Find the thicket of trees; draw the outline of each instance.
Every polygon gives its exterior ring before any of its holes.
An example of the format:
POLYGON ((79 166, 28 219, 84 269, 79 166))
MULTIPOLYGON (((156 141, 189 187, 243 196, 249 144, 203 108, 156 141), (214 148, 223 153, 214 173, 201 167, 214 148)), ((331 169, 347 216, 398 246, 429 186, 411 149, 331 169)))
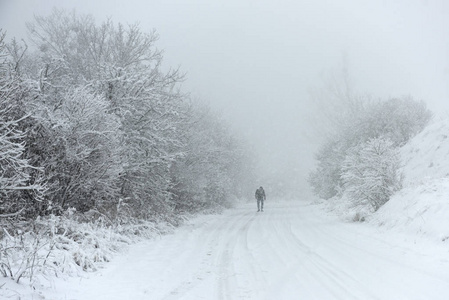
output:
POLYGON ((329 199, 335 197, 348 199, 355 206, 369 207, 373 212, 389 200, 390 196, 401 188, 402 176, 399 171, 401 165, 398 148, 403 145, 426 126, 432 115, 423 102, 416 101, 409 97, 397 98, 386 100, 374 100, 363 97, 356 97, 350 92, 339 94, 340 98, 335 98, 343 104, 339 108, 339 115, 333 115, 333 125, 334 131, 329 136, 316 154, 317 165, 316 170, 310 173, 309 182, 315 194, 324 199, 329 199))
POLYGON ((242 177, 251 178, 252 165, 244 144, 205 105, 193 101, 178 88, 184 77, 177 68, 165 71, 162 67, 163 53, 155 47, 159 36, 154 32, 144 33, 135 25, 114 24, 110 19, 98 26, 92 17, 55 10, 49 17, 37 17, 28 27, 33 47, 14 41, 7 43, 3 33, 0 40, 0 216, 27 219, 51 213, 58 214, 70 207, 82 212, 94 210, 113 219, 135 218, 140 219, 171 218, 180 212, 206 209, 215 205, 226 205, 232 196, 240 196, 246 192, 242 177))

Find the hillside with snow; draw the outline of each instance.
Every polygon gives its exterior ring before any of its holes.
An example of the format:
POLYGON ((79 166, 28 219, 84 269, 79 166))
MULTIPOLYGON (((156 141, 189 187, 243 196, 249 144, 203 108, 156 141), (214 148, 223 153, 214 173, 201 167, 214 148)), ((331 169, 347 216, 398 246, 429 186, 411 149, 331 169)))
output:
POLYGON ((449 119, 439 119, 433 121, 420 133, 403 146, 400 151, 402 160, 402 171, 404 176, 403 189, 392 196, 390 200, 373 215, 368 220, 368 221, 386 228, 403 232, 409 235, 427 238, 437 241, 446 241, 449 237, 449 140, 449 119))

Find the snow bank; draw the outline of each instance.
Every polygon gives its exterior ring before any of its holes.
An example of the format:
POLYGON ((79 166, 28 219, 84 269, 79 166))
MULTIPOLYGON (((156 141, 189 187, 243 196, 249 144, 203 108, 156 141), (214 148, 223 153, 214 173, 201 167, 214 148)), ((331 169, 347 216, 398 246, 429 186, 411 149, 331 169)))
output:
POLYGON ((353 201, 344 195, 338 196, 325 200, 316 197, 313 201, 314 203, 323 207, 325 211, 326 211, 333 215, 338 216, 338 218, 346 222, 354 222, 365 221, 366 217, 372 214, 373 210, 369 206, 363 205, 354 205, 353 201))
POLYGON ((403 171, 405 176, 404 181, 404 186, 419 185, 423 180, 427 181, 430 179, 437 179, 445 177, 449 177, 449 119, 441 119, 433 122, 429 125, 419 134, 407 143, 400 151, 403 162, 403 171))
POLYGON ((417 186, 410 186, 405 188, 399 192, 388 202, 369 218, 369 221, 385 227, 401 231, 418 236, 420 236, 438 241, 445 241, 449 239, 449 203, 448 199, 449 193, 449 178, 442 178, 430 180, 417 186))
POLYGON ((393 196, 389 201, 368 219, 369 222, 391 229, 422 237, 429 238, 436 241, 445 241, 449 239, 449 140, 449 119, 434 121, 402 148, 401 153, 403 165, 402 169, 404 176, 404 188, 393 196))

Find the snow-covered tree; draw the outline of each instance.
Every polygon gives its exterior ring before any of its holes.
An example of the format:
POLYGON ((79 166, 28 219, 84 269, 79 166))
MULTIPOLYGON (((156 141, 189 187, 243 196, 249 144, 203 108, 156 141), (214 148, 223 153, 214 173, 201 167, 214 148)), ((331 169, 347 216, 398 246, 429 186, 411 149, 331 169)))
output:
POLYGON ((319 152, 315 156, 317 163, 316 171, 310 173, 308 180, 315 194, 324 199, 328 199, 337 195, 342 190, 341 173, 341 163, 344 159, 344 151, 342 151, 342 147, 341 141, 337 140, 332 140, 323 145, 319 152))
POLYGON ((357 117, 355 121, 346 128, 347 136, 352 135, 352 139, 356 141, 366 141, 371 138, 382 137, 388 138, 396 146, 402 146, 412 137, 418 133, 424 128, 431 118, 432 114, 426 107, 424 102, 415 100, 410 97, 388 99, 387 101, 375 101, 366 106, 366 109, 357 117))
POLYGON ((350 149, 343 163, 341 175, 344 187, 344 192, 355 205, 369 205, 375 211, 388 201, 391 195, 401 188, 402 177, 399 171, 400 165, 400 159, 398 151, 390 140, 383 138, 375 138, 350 149))
POLYGON ((182 78, 177 70, 162 72, 162 53, 154 46, 158 38, 157 33, 144 34, 136 25, 126 26, 107 21, 98 26, 91 16, 80 16, 56 10, 48 17, 38 17, 29 27, 33 41, 40 50, 41 65, 39 97, 54 107, 58 106, 68 85, 89 86, 98 94, 103 96, 110 104, 109 112, 119 119, 120 125, 120 163, 123 169, 119 179, 120 196, 141 216, 170 211, 170 165, 180 155, 182 130, 178 127, 184 115, 183 97, 176 85, 182 78))
MULTIPOLYGON (((33 184, 33 180, 30 173, 35 168, 29 164, 28 160, 24 158, 25 144, 25 134, 19 128, 19 123, 24 119, 8 120, 8 116, 11 106, 5 103, 0 92, 0 214, 7 214, 13 211, 18 212, 24 208, 23 192, 27 191, 33 193, 38 192, 33 196, 34 200, 39 200, 43 187, 40 183, 33 184)), ((0 89, 5 88, 0 82, 0 89)))
POLYGON ((215 115, 200 105, 186 101, 188 97, 180 92, 178 85, 183 78, 177 69, 162 70, 162 52, 155 47, 159 36, 154 32, 144 33, 135 25, 126 26, 107 21, 97 25, 92 17, 56 10, 48 17, 36 17, 33 23, 28 24, 31 38, 37 50, 31 54, 15 42, 10 44, 10 65, 21 78, 22 93, 16 99, 21 101, 21 111, 16 117, 28 116, 17 129, 25 134, 24 157, 28 163, 43 170, 48 189, 44 194, 57 208, 73 206, 79 209, 101 208, 112 217, 123 206, 129 214, 139 218, 170 217, 182 206, 194 209, 208 207, 211 203, 225 205, 231 194, 241 195, 245 189, 243 182, 250 180, 252 166, 243 145, 215 115))
POLYGON ((174 185, 171 190, 174 196, 174 201, 178 210, 192 210, 203 209, 214 205, 227 206, 231 195, 238 197, 246 194, 246 189, 251 186, 251 195, 253 185, 247 183, 254 177, 252 173, 254 166, 245 150, 243 143, 234 136, 222 119, 211 111, 208 106, 200 103, 196 103, 191 107, 190 116, 183 127, 187 129, 185 134, 183 155, 172 164, 171 172, 174 185))
POLYGON ((42 159, 41 163, 45 170, 49 188, 47 193, 54 203, 58 203, 62 207, 72 206, 85 210, 109 201, 118 200, 118 190, 117 186, 119 175, 122 170, 119 155, 120 148, 119 119, 114 115, 110 114, 110 104, 101 95, 96 95, 87 88, 75 88, 63 94, 58 105, 49 107, 42 103, 34 113, 44 128, 50 142, 58 147, 46 147, 43 151, 52 150, 52 156, 42 159))
POLYGON ((23 91, 18 75, 11 66, 9 56, 4 40, 5 35, 0 32, 0 215, 9 215, 24 211, 25 213, 32 214, 36 212, 34 205, 41 206, 43 199, 42 194, 46 186, 42 183, 41 170, 30 164, 29 160, 25 157, 26 147, 26 134, 23 129, 23 125, 29 117, 22 108, 20 102, 23 91))

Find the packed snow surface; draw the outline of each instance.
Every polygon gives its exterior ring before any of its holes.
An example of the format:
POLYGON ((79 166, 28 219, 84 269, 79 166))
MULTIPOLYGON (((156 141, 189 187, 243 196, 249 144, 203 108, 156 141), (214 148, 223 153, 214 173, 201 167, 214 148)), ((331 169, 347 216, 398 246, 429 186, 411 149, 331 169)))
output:
POLYGON ((103 269, 87 278, 54 281, 52 290, 47 291, 45 299, 121 300, 128 299, 352 299, 449 299, 449 255, 447 243, 435 243, 419 239, 407 239, 402 235, 367 224, 343 222, 333 215, 326 215, 320 206, 301 201, 275 202, 266 201, 265 212, 257 213, 255 203, 241 205, 220 215, 203 216, 180 228, 170 235, 133 245, 126 254, 117 257, 103 269))

